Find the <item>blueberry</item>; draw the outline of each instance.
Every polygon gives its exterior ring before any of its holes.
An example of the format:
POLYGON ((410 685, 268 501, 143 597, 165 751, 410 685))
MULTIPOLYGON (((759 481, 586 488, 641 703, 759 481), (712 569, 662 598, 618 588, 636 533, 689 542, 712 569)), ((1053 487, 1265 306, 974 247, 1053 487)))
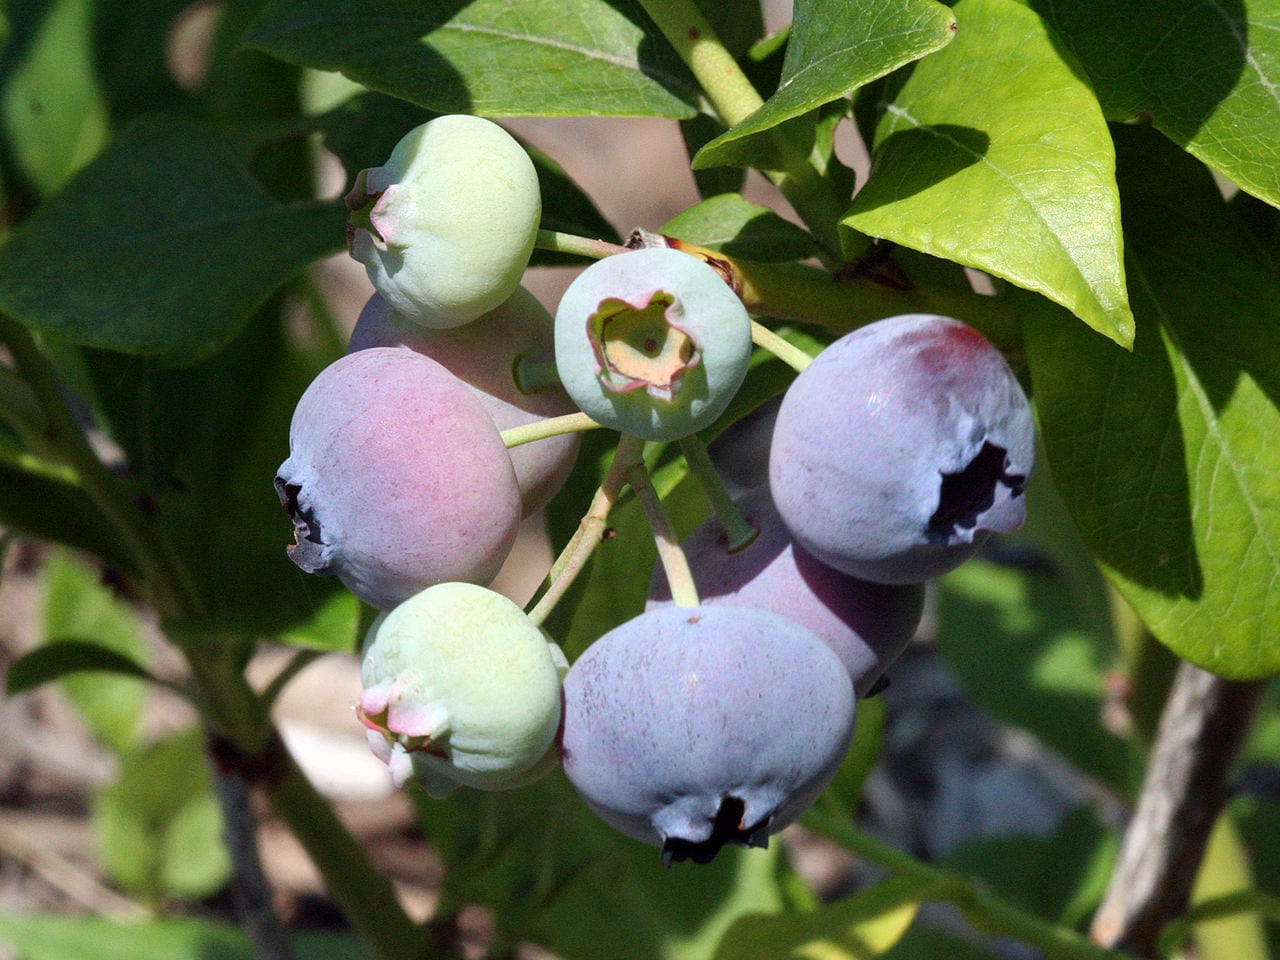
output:
MULTIPOLYGON (((923 610, 925 589, 923 584, 888 585, 875 583, 848 576, 817 561, 794 542, 777 513, 767 489, 759 489, 735 501, 745 520, 759 531, 755 539, 745 547, 731 552, 723 527, 714 516, 694 530, 682 545, 693 573, 702 604, 744 606, 775 612, 811 630, 841 658, 859 696, 866 696, 881 674, 900 654, 917 630, 923 610)), ((671 605, 671 593, 660 565, 653 573, 647 610, 671 605)))
POLYGON ((710 425, 723 411, 744 380, 751 349, 750 319, 742 303, 712 267, 693 256, 669 248, 648 248, 611 256, 590 265, 573 282, 560 300, 555 319, 555 359, 564 386, 581 410, 598 423, 651 441, 677 440, 710 425))
POLYGON ((361 171, 346 200, 350 214, 347 227, 349 253, 364 265, 372 285, 400 312, 426 326, 445 328, 466 323, 501 305, 514 292, 530 259, 541 216, 541 197, 536 171, 527 153, 504 129, 489 120, 467 115, 444 115, 419 126, 400 139, 385 165, 361 171))
POLYGON ((709 862, 726 843, 756 847, 797 818, 824 789, 849 748, 855 716, 855 694, 841 660, 811 632, 775 614, 736 606, 656 608, 628 621, 601 637, 574 663, 565 679, 561 759, 567 776, 595 813, 624 834, 661 847, 664 861, 709 862))
POLYGON ((389 609, 425 587, 447 581, 491 582, 512 548, 520 520, 520 494, 510 460, 494 424, 471 390, 441 365, 423 355, 401 348, 374 348, 346 355, 324 369, 300 397, 290 427, 290 453, 275 476, 275 489, 294 522, 295 540, 288 553, 298 566, 310 573, 338 576, 353 593, 376 608, 389 609))
MULTIPOLYGON (((538 368, 554 365, 553 320, 538 300, 521 286, 506 302, 471 323, 451 329, 429 329, 396 312, 380 294, 374 293, 362 311, 350 338, 348 352, 375 347, 404 346, 440 362, 474 391, 500 431, 576 411, 576 407, 557 381, 536 383, 532 389, 522 389, 516 374, 521 367, 538 368)), ((521 491, 523 515, 527 517, 543 507, 558 492, 572 471, 580 444, 580 434, 568 433, 518 446, 508 450, 521 491)))
POLYGON ((1028 401, 1004 357, 979 333, 960 321, 935 315, 904 315, 883 320, 852 332, 826 348, 787 390, 775 424, 770 452, 769 481, 776 506, 796 541, 817 559, 852 576, 885 583, 911 583, 942 575, 973 554, 992 532, 1010 532, 1022 524, 1025 513, 1024 491, 1034 460, 1034 427, 1028 401))
POLYGON ((376 619, 364 643, 361 668, 362 692, 357 710, 373 751, 387 763, 398 786, 415 773, 427 792, 436 797, 447 795, 459 784, 490 790, 519 787, 548 772, 556 761, 554 741, 561 717, 561 679, 567 667, 562 653, 514 602, 493 591, 467 583, 444 583, 425 589, 376 619))

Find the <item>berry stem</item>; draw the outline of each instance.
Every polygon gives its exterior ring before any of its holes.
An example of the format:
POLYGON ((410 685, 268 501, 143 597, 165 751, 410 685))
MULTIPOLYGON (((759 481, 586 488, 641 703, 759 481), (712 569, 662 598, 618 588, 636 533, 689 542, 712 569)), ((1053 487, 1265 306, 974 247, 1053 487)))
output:
POLYGON ((572 432, 584 432, 601 426, 583 413, 579 412, 558 417, 549 418, 502 431, 501 438, 508 449, 528 443, 572 432))
POLYGON ((1043 956, 1052 960, 1138 960, 1134 955, 1100 946, 1073 930, 1044 921, 1028 912, 986 892, 967 877, 927 865, 857 829, 844 818, 811 809, 801 819, 802 824, 834 841, 859 857, 919 886, 922 899, 954 904, 977 931, 993 936, 1010 937, 1037 948, 1043 956))
POLYGON ((681 607, 696 607, 700 603, 691 570, 674 528, 660 498, 651 483, 647 469, 642 460, 632 465, 628 471, 627 478, 641 504, 655 540, 660 560, 669 584, 674 603, 681 607))
POLYGON ((583 237, 551 230, 539 229, 536 236, 535 248, 546 251, 570 254, 596 260, 628 251, 627 247, 601 240, 583 237))
POLYGON ((776 333, 753 319, 751 325, 752 343, 766 350, 790 366, 798 373, 803 372, 814 358, 801 349, 793 345, 776 333))
MULTIPOLYGON (((718 116, 726 126, 733 127, 757 111, 765 103, 693 0, 641 0, 641 4, 694 75, 718 116)), ((838 226, 851 198, 839 196, 798 146, 789 140, 779 127, 774 127, 761 134, 769 139, 777 155, 779 169, 763 171, 788 200, 814 235, 820 246, 831 258, 842 259, 838 226)))
POLYGON ((728 550, 731 554, 748 546, 757 538, 759 530, 747 522, 729 494, 707 451, 705 443, 696 435, 691 435, 680 440, 680 446, 690 470, 701 486, 728 539, 728 550))
POLYGON ((578 528, 555 561, 548 576, 548 584, 545 592, 527 613, 535 624, 541 625, 584 567, 603 535, 608 514, 626 483, 627 474, 632 465, 642 461, 644 442, 638 438, 627 434, 622 434, 611 465, 602 484, 597 490, 587 511, 581 519, 578 528))
POLYGON ((537 360, 521 354, 516 360, 512 369, 513 381, 520 392, 527 395, 548 387, 559 386, 561 382, 555 360, 537 360))

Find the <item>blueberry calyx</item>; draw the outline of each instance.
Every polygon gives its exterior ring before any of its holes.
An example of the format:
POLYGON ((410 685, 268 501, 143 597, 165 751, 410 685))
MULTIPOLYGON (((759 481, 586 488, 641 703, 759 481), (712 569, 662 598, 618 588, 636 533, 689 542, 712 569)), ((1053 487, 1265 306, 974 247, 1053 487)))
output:
POLYGON ((1006 449, 987 440, 976 456, 961 470, 950 473, 942 473, 938 506, 930 518, 926 527, 926 535, 931 542, 945 544, 952 542, 954 538, 966 540, 971 538, 973 530, 979 526, 982 515, 994 505, 998 484, 1009 488, 1009 498, 1016 498, 1023 493, 1027 479, 1025 475, 1008 473, 1008 458, 1006 449), (969 531, 967 537, 961 531, 969 531))
POLYGON ((725 795, 722 800, 713 819, 711 833, 705 840, 695 841, 673 836, 664 838, 661 847, 661 857, 664 868, 669 868, 672 863, 689 860, 696 864, 703 865, 710 863, 727 843, 745 847, 767 847, 768 827, 772 819, 772 815, 749 827, 743 825, 746 808, 746 802, 737 796, 725 795))
POLYGON ((302 502, 303 488, 301 484, 287 481, 283 476, 277 475, 274 484, 281 503, 287 511, 294 525, 294 543, 287 546, 287 552, 291 560, 301 569, 309 573, 322 575, 328 573, 328 553, 322 524, 316 516, 314 508, 302 502))
POLYGON ((642 388, 654 399, 671 401, 679 391, 684 374, 700 362, 700 353, 694 339, 672 319, 679 317, 682 311, 676 298, 666 291, 656 290, 631 302, 620 298, 606 297, 588 318, 588 335, 594 352, 598 377, 606 388, 616 393, 623 393, 642 388))

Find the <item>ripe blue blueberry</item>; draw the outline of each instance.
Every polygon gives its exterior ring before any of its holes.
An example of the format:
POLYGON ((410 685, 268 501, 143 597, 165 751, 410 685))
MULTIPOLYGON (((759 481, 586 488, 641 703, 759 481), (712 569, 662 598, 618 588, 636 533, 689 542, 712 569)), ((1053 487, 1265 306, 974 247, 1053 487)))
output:
MULTIPOLYGON (((723 526, 714 516, 695 529, 682 544, 696 583, 702 605, 744 606, 771 611, 811 630, 841 658, 859 696, 865 696, 890 664, 897 659, 918 628, 923 609, 925 589, 923 584, 889 585, 856 579, 818 562, 794 542, 777 513, 767 489, 759 489, 735 501, 745 520, 759 531, 748 546, 731 552, 723 526)), ((665 574, 659 565, 652 576, 647 610, 672 605, 671 595, 665 574)))
POLYGON ((817 559, 852 576, 884 583, 912 583, 940 576, 972 555, 992 532, 1009 532, 1020 526, 1025 516, 1024 491, 1034 460, 1034 428, 1028 400, 1003 356, 973 328, 949 317, 916 314, 893 317, 853 331, 825 349, 788 389, 776 419, 770 452, 769 481, 775 504, 796 541, 817 559))
POLYGON ((651 609, 602 636, 574 663, 564 681, 565 712, 560 744, 563 770, 595 813, 626 835, 661 847, 664 861, 709 862, 726 843, 765 847, 768 837, 795 820, 824 789, 847 751, 853 732, 856 699, 840 659, 813 633, 777 615, 749 608, 707 606, 651 609))

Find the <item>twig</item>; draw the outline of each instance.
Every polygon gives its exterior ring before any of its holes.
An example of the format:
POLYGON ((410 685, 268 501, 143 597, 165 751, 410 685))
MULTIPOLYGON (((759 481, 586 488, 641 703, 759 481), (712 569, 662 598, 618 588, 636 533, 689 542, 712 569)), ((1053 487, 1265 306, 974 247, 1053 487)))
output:
POLYGON ((1227 681, 1185 662, 1180 665, 1163 712, 1144 781, 1108 890, 1093 922, 1090 935, 1099 944, 1149 957, 1156 956, 1159 934, 1164 925, 1186 911, 1191 887, 1212 827, 1226 798, 1226 778, 1248 729, 1263 684, 1227 681))
POLYGON ((257 841, 257 822, 251 807, 250 792, 244 780, 234 773, 221 770, 214 764, 212 774, 214 788, 223 816, 223 835, 233 866, 231 889, 237 915, 253 945, 254 955, 259 960, 294 960, 295 956, 282 923, 273 908, 271 891, 263 871, 257 841))

